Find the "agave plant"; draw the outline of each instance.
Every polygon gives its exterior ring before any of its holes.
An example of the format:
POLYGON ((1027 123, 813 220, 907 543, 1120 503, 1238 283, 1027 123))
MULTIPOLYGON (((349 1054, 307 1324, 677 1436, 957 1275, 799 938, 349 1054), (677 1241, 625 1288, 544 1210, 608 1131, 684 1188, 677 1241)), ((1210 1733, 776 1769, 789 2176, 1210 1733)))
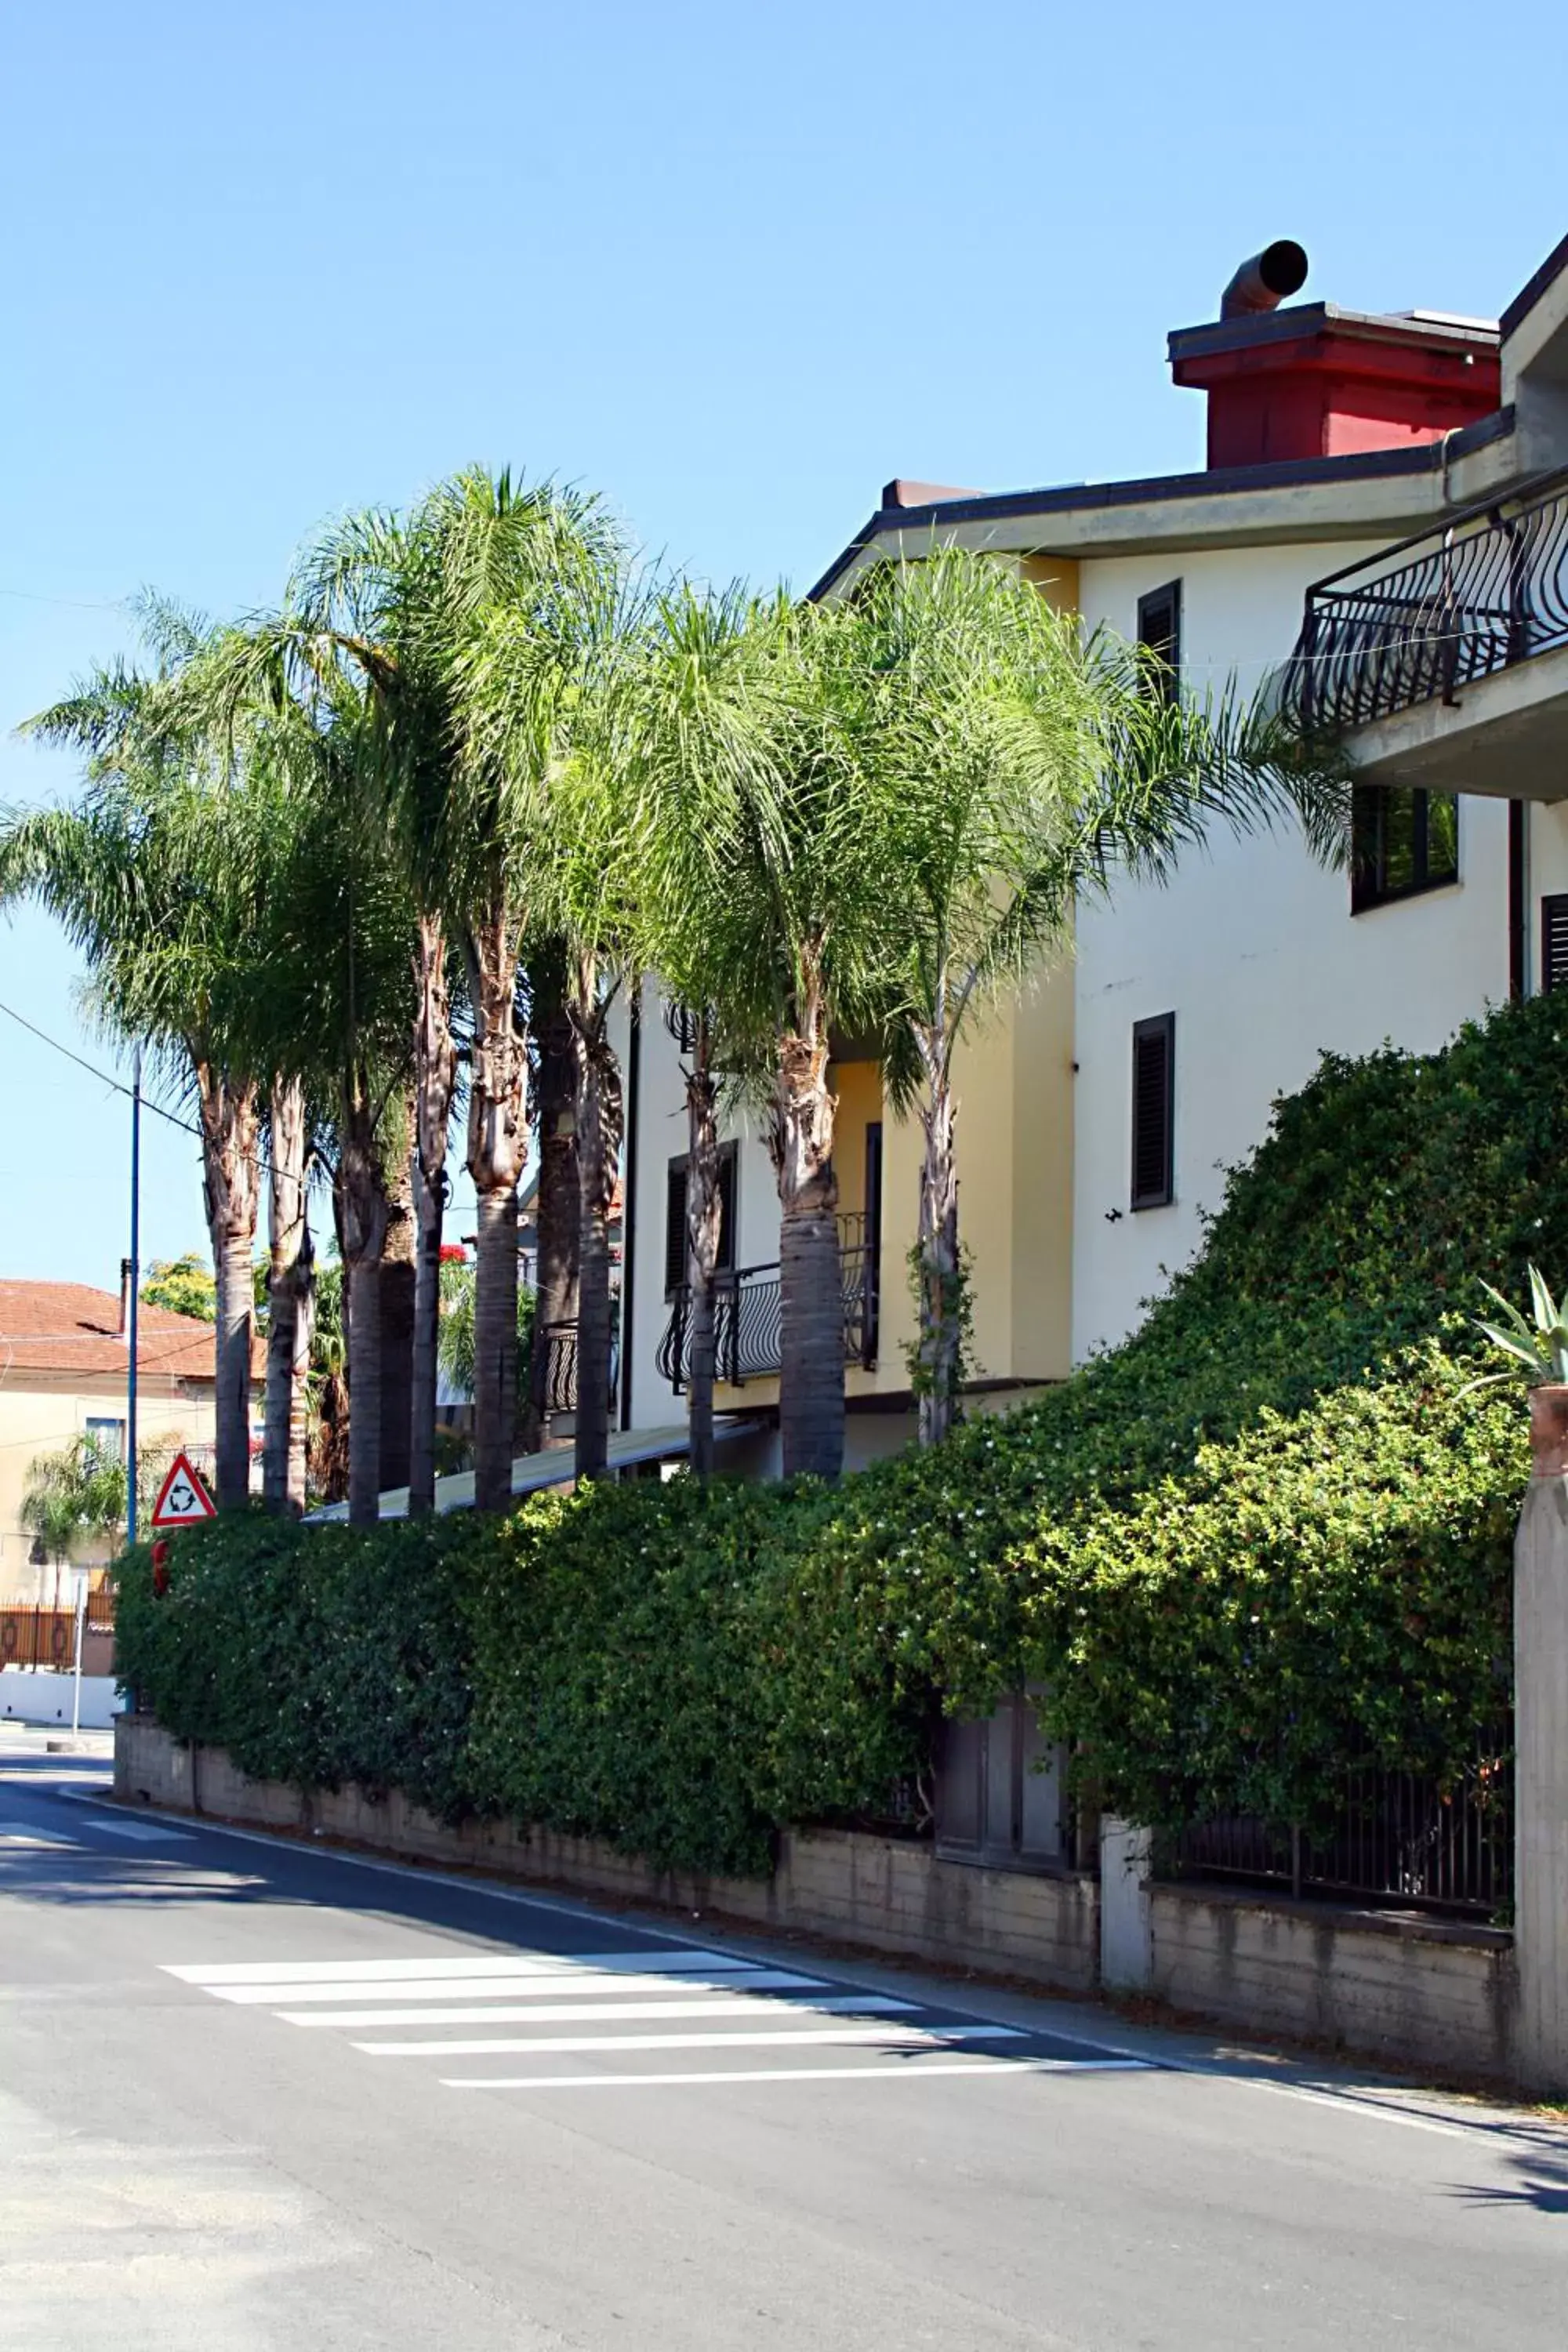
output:
POLYGON ((1533 1322, 1489 1284, 1482 1286, 1505 1319, 1500 1325, 1475 1318, 1476 1327, 1509 1361, 1509 1367, 1473 1385, 1479 1387, 1518 1377, 1521 1368, 1530 1387, 1552 1383, 1568 1383, 1568 1323, 1534 1264, 1529 1265, 1533 1322))

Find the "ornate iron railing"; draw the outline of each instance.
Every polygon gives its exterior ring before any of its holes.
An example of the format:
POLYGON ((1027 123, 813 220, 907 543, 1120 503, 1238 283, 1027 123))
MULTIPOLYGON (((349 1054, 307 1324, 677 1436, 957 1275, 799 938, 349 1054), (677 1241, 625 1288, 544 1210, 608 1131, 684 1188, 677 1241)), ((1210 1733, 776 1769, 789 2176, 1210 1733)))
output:
MULTIPOLYGON (((717 1275, 714 1286, 716 1378, 731 1387, 779 1372, 781 1366, 782 1286, 777 1262, 717 1275)), ((868 1244, 865 1216, 858 1214, 839 1218, 845 1361, 874 1366, 878 1342, 878 1271, 875 1247, 868 1244)), ((679 1394, 689 1386, 690 1367, 689 1286, 682 1286, 671 1298, 669 1318, 655 1355, 657 1369, 679 1394)))
POLYGON ((1516 497, 1464 510, 1439 530, 1422 534, 1325 579, 1309 590, 1301 635, 1281 680, 1282 701, 1305 732, 1335 736, 1434 698, 1455 701, 1463 688, 1542 653, 1568 645, 1568 472, 1531 485, 1516 497))
POLYGON ((1494 1916, 1507 1911, 1512 1897, 1514 1801, 1511 1732, 1504 1726, 1482 1742, 1475 1762, 1453 1786, 1417 1775, 1368 1768, 1347 1773, 1332 1822, 1309 1832, 1244 1816, 1193 1823, 1166 1845, 1162 1860, 1163 1873, 1177 1877, 1279 1885, 1292 1894, 1376 1902, 1494 1916))
MULTIPOLYGON (((536 1331, 531 1356, 531 1375, 535 1404, 544 1414, 563 1414, 575 1412, 578 1396, 578 1323, 575 1319, 541 1325, 536 1331)), ((619 1327, 612 1322, 608 1391, 612 1410, 619 1392, 619 1327)))

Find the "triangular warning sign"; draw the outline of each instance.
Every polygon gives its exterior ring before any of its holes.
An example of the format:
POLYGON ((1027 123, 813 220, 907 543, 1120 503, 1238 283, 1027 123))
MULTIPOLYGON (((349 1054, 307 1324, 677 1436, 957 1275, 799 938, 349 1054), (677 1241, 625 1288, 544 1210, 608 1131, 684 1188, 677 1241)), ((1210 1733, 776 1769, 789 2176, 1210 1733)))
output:
POLYGON ((151 1525, 155 1528, 184 1527, 216 1517, 216 1506, 203 1481, 183 1449, 175 1457, 164 1479, 153 1512, 151 1525))

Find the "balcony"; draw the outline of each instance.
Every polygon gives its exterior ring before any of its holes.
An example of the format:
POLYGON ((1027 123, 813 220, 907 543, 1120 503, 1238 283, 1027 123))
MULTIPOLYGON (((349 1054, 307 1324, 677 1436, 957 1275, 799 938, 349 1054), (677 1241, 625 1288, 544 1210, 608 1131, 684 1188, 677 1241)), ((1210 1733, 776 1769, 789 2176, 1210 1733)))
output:
MULTIPOLYGON (((578 1397, 578 1323, 573 1320, 540 1325, 531 1359, 534 1402, 541 1412, 550 1417, 574 1413, 578 1397)), ((619 1321, 612 1322, 608 1393, 612 1415, 617 1401, 619 1378, 619 1321)))
MULTIPOLYGON (((722 1384, 737 1388, 752 1380, 777 1375, 781 1368, 781 1274, 777 1261, 715 1276, 716 1379, 722 1384)), ((864 1215, 839 1217, 845 1361, 871 1369, 876 1363, 878 1339, 878 1253, 874 1239, 868 1241, 864 1215)), ((679 1395, 689 1385, 689 1288, 684 1285, 671 1298, 669 1318, 656 1353, 657 1370, 679 1395)))
POLYGON ((1309 590, 1302 632, 1284 681, 1284 701, 1305 733, 1341 740, 1367 782, 1538 800, 1568 798, 1568 472, 1560 472, 1458 514, 1447 525, 1331 575, 1309 590))

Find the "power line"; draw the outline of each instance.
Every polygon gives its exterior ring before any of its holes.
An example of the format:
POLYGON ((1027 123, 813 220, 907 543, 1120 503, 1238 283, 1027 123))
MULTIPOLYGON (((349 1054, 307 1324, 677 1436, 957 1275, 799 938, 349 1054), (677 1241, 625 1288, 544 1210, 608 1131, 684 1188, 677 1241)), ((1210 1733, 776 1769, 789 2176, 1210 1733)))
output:
MULTIPOLYGON (((4 1002, 0 1002, 0 1011, 35 1036, 106 1086, 128 1098, 132 1097, 133 1089, 112 1074, 104 1072, 37 1026, 4 1002)), ((200 1129, 142 1096, 144 1108, 182 1131, 202 1139, 200 1129)))

